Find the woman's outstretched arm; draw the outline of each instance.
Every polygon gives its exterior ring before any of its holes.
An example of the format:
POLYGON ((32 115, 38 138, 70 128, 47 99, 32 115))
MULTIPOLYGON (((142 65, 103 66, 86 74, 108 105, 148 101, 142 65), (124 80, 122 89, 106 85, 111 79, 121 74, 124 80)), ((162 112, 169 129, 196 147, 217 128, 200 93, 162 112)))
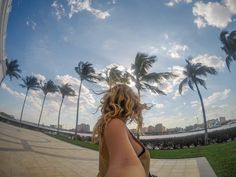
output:
POLYGON ((144 169, 133 148, 129 140, 127 130, 124 122, 123 122, 119 119, 113 119, 108 125, 105 129, 104 133, 106 145, 107 145, 109 153, 109 166, 108 171, 106 175, 106 177, 145 177, 145 173, 144 169))

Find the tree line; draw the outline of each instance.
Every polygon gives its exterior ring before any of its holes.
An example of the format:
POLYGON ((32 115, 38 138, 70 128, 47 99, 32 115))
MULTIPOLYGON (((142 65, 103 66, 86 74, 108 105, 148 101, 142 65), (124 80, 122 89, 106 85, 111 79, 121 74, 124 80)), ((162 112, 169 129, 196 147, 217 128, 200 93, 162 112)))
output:
MULTIPOLYGON (((26 93, 21 111, 20 120, 20 125, 22 122, 24 107, 30 90, 41 90, 44 95, 37 126, 39 127, 43 111, 46 98, 48 93, 54 93, 59 92, 61 95, 61 101, 58 113, 57 132, 59 135, 60 115, 64 99, 68 96, 77 96, 76 122, 75 127, 75 139, 77 136, 78 131, 77 127, 79 118, 80 99, 82 84, 85 82, 94 83, 101 82, 105 82, 109 88, 118 83, 128 84, 132 81, 135 85, 139 99, 141 99, 141 92, 147 90, 160 95, 166 95, 166 93, 160 89, 158 85, 163 81, 172 79, 179 76, 171 72, 163 72, 159 73, 155 72, 149 72, 150 69, 156 61, 156 56, 138 52, 131 66, 131 72, 119 70, 117 66, 115 66, 108 68, 102 73, 97 73, 91 63, 80 61, 76 67, 74 68, 79 77, 80 81, 78 95, 69 83, 57 85, 51 80, 44 82, 39 80, 34 76, 30 76, 22 77, 20 68, 17 60, 10 61, 7 59, 5 60, 7 68, 6 74, 12 81, 12 78, 21 79, 22 81, 21 87, 26 89, 26 93)), ((202 110, 205 133, 204 139, 204 143, 208 145, 208 136, 204 103, 199 86, 201 86, 207 89, 205 80, 201 76, 205 77, 209 74, 214 75, 218 74, 215 68, 207 66, 201 63, 194 63, 192 56, 185 60, 187 61, 183 71, 184 78, 179 85, 179 93, 182 94, 183 88, 187 84, 192 91, 196 89, 200 100, 202 110)), ((228 69, 230 71, 230 66, 231 62, 236 60, 236 31, 228 32, 223 30, 220 35, 220 40, 223 44, 222 49, 226 55, 225 61, 228 69)), ((141 115, 138 124, 143 124, 143 116, 141 115)), ((142 130, 137 129, 137 136, 139 137, 142 130)), ((152 106, 148 107, 146 103, 144 105, 146 109, 150 109, 152 106)), ((1 84, 6 76, 4 76, 0 83, 1 84)))

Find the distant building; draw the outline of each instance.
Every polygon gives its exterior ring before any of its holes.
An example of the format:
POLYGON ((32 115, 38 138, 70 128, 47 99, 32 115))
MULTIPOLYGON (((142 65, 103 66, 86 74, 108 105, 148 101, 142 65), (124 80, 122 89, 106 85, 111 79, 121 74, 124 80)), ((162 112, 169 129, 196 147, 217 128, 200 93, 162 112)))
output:
POLYGON ((155 133, 155 127, 150 125, 150 127, 149 125, 147 129, 149 130, 146 132, 151 133, 155 133))
POLYGON ((148 128, 147 127, 143 127, 143 133, 147 133, 148 132, 148 128))
POLYGON ((221 126, 220 125, 220 121, 217 119, 210 119, 212 120, 208 120, 207 123, 207 128, 212 128, 221 126))
POLYGON ((224 124, 226 122, 226 118, 224 117, 219 117, 220 124, 224 124))
POLYGON ((177 133, 184 132, 184 129, 180 127, 176 127, 174 128, 170 128, 166 130, 167 134, 172 134, 177 133))
MULTIPOLYGON (((51 125, 48 127, 52 128, 57 129, 58 125, 51 125)), ((62 125, 59 125, 59 128, 62 129, 62 125)))
POLYGON ((159 134, 163 134, 166 130, 166 128, 160 123, 158 124, 156 124, 155 129, 155 133, 159 134))
POLYGON ((85 133, 90 132, 90 128, 89 124, 85 124, 83 123, 78 125, 77 124, 77 129, 79 133, 85 133))

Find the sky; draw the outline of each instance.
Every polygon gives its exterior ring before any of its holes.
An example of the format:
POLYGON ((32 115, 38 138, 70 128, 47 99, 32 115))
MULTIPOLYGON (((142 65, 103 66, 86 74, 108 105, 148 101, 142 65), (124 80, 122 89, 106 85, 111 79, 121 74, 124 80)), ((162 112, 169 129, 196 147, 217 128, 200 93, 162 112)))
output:
MULTIPOLYGON (((80 61, 92 63, 96 71, 100 72, 111 66, 116 65, 125 70, 130 70, 131 65, 134 61, 137 52, 141 52, 156 56, 156 60, 149 72, 162 72, 171 71, 180 75, 176 78, 159 84, 159 86, 168 95, 164 96, 152 94, 148 91, 140 93, 142 102, 154 104, 152 109, 144 112, 144 126, 154 125, 161 123, 168 128, 180 127, 203 122, 202 114, 199 99, 197 92, 186 87, 182 96, 178 94, 178 86, 183 78, 181 71, 186 63, 185 59, 192 55, 194 61, 216 68, 219 74, 206 77, 207 89, 200 88, 204 101, 208 120, 224 116, 228 119, 236 119, 236 83, 234 82, 236 74, 236 62, 231 63, 231 73, 225 65, 225 53, 221 50, 222 45, 219 39, 219 35, 222 30, 232 31, 236 29, 236 0, 207 1, 187 0, 89 0, 42 0, 38 1, 28 0, 13 0, 12 7, 8 21, 6 44, 6 56, 10 59, 18 59, 23 77, 33 75, 44 81, 52 80, 57 84, 70 83, 77 93, 79 86, 79 77, 74 69, 80 61)), ((23 81, 6 78, 0 90, 0 110, 19 118, 26 90, 18 85, 23 81)), ((106 89, 104 83, 92 84, 85 82, 82 87, 79 122, 89 124, 92 129, 100 114, 94 114, 99 104, 101 96, 94 95, 91 89, 98 91, 106 89)), ((23 120, 37 123, 39 117, 43 96, 42 91, 31 91, 27 100, 23 116, 23 120)), ((57 120, 61 95, 48 93, 41 121, 45 125, 57 124, 57 120)), ((61 111, 61 123, 64 128, 74 128, 76 119, 76 97, 66 97, 61 111)), ((134 127, 133 123, 130 127, 134 127)))

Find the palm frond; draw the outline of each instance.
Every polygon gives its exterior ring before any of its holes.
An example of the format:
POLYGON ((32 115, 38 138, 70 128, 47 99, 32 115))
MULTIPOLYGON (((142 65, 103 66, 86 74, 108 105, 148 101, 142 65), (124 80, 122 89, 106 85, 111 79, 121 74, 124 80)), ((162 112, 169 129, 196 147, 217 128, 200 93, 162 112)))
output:
POLYGON ((165 79, 169 79, 177 76, 175 75, 174 74, 170 72, 166 72, 160 73, 153 72, 145 75, 141 78, 143 81, 150 82, 154 82, 158 83, 165 79))
POLYGON ((188 80, 188 84, 190 88, 194 91, 193 83, 192 80, 188 80))
POLYGON ((67 84, 64 84, 60 86, 58 86, 58 87, 60 91, 60 93, 61 93, 63 98, 66 96, 76 96, 75 92, 72 87, 69 83, 65 83, 67 84))
POLYGON ((53 93, 54 93, 59 91, 58 86, 51 80, 48 81, 44 83, 41 82, 40 84, 40 88, 44 93, 46 96, 48 92, 53 93))
POLYGON ((153 86, 149 84, 145 83, 144 82, 145 87, 154 93, 162 95, 166 95, 166 93, 161 90, 156 86, 153 86))
POLYGON ((144 53, 142 53, 138 52, 135 58, 135 63, 131 65, 131 69, 133 70, 134 75, 139 77, 144 75, 148 73, 147 72, 152 66, 152 65, 156 60, 155 61, 156 57, 157 56, 150 56, 144 53))
POLYGON ((202 65, 196 69, 195 74, 196 75, 202 75, 207 76, 207 74, 212 74, 213 75, 217 74, 217 72, 215 68, 214 67, 210 67, 203 65, 202 65))
POLYGON ((199 78, 195 78, 195 81, 197 85, 198 83, 204 87, 206 89, 207 89, 205 80, 199 78))
POLYGON ((81 80, 85 80, 89 82, 96 83, 95 80, 98 80, 100 77, 97 76, 95 72, 94 68, 93 68, 91 63, 87 62, 79 61, 81 62, 79 62, 77 67, 75 67, 75 70, 80 77, 81 80))
POLYGON ((21 87, 34 90, 38 90, 40 88, 40 84, 38 80, 35 76, 27 76, 24 78, 22 78, 23 84, 20 84, 20 86, 23 86, 21 87))
POLYGON ((186 85, 187 85, 188 81, 188 78, 184 78, 186 79, 182 80, 179 86, 179 93, 182 94, 183 87, 186 85))
POLYGON ((7 74, 10 78, 11 81, 14 76, 17 80, 18 79, 21 78, 21 74, 20 76, 21 70, 19 69, 19 65, 17 60, 15 60, 9 61, 7 58, 5 61, 7 69, 6 72, 6 76, 7 74))

